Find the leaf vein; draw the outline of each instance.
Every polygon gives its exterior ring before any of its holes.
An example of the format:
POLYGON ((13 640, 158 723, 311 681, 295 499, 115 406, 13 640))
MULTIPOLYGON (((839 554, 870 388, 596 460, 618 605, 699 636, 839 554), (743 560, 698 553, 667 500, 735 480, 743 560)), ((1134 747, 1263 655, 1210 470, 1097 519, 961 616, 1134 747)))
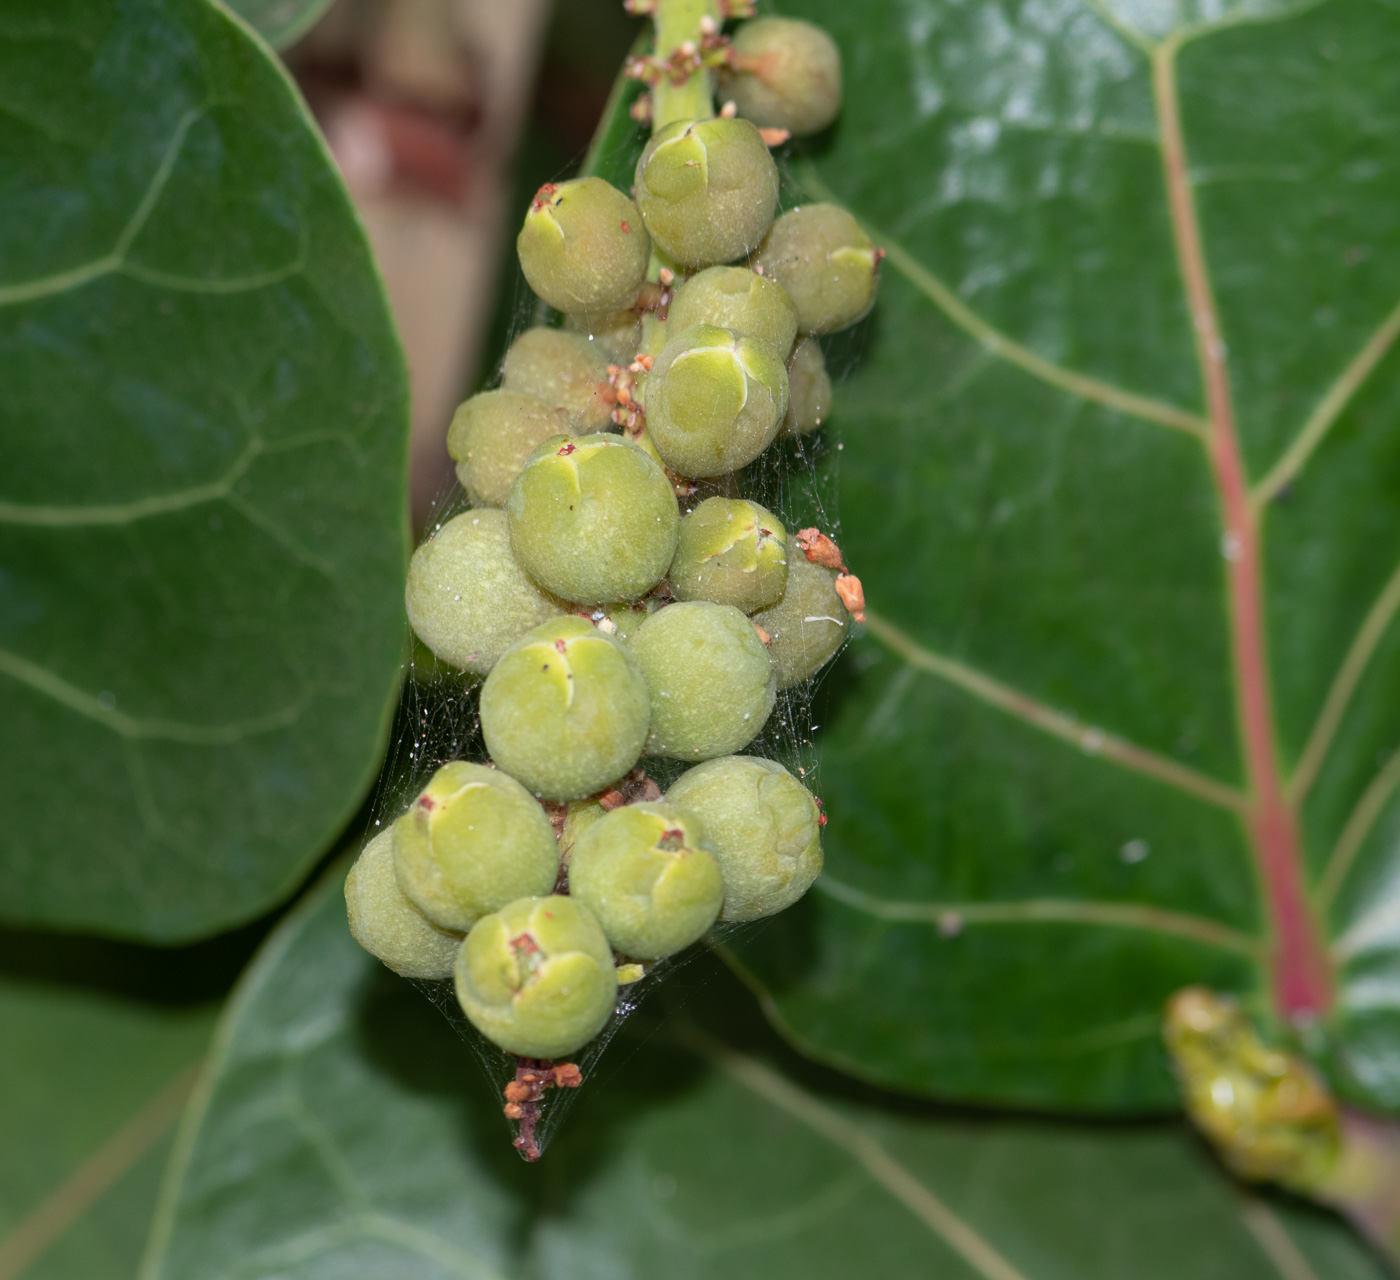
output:
POLYGON ((1247 808, 1249 800, 1241 791, 1171 759, 1079 721, 963 663, 925 648, 878 614, 868 610, 866 624, 872 634, 911 664, 1053 737, 1079 748, 1083 752, 1145 775, 1208 802, 1240 813, 1247 808))
POLYGON ((958 931, 964 926, 1027 923, 1059 923, 1167 933, 1262 960, 1266 953, 1266 944, 1229 926, 1201 916, 1135 903, 1073 899, 1028 899, 1012 901, 938 902, 902 902, 878 898, 825 874, 815 883, 819 891, 843 904, 877 918, 893 922, 926 924, 958 931))
POLYGON ((852 1157, 887 1191, 986 1280, 1026 1280, 1025 1273, 1018 1269, 870 1134, 835 1110, 758 1061, 727 1048, 693 1026, 685 1026, 675 1033, 682 1042, 714 1063, 751 1092, 768 1101, 852 1157))

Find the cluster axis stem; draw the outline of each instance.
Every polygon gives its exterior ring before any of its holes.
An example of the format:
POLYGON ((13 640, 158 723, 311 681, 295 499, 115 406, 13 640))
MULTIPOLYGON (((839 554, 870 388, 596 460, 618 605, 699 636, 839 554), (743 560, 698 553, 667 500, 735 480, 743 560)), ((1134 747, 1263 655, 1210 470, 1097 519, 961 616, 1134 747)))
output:
MULTIPOLYGON (((717 0, 657 0, 654 15, 655 38, 654 57, 665 61, 689 42, 699 47, 703 34, 702 25, 707 18, 718 26, 722 20, 717 0)), ((653 133, 677 119, 706 119, 714 115, 712 75, 702 67, 677 86, 665 77, 652 89, 653 109, 653 133)))
POLYGON ((1278 765, 1262 600, 1262 560, 1256 509, 1251 503, 1232 402, 1223 337, 1209 279, 1188 169, 1175 75, 1176 43, 1167 41, 1152 54, 1153 91, 1157 109, 1171 221, 1200 364, 1211 428, 1205 444, 1221 504, 1237 717, 1243 743, 1251 802, 1245 819, 1267 901, 1271 928, 1271 972, 1275 1010, 1288 1021, 1323 1015, 1332 1003, 1331 967, 1304 888, 1302 843, 1297 812, 1285 791, 1278 765))

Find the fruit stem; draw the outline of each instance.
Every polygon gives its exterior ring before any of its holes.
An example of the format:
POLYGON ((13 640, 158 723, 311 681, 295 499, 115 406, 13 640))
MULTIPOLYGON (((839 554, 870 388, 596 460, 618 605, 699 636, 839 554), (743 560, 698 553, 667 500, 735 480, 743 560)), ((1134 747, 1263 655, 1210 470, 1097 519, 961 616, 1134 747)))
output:
MULTIPOLYGON (((717 0, 657 0, 654 16, 655 32, 654 58, 663 64, 684 58, 687 45, 696 51, 700 50, 707 28, 717 31, 722 22, 717 0)), ((664 74, 652 90, 652 119, 653 133, 675 120, 688 119, 706 119, 714 116, 712 71, 703 66, 698 66, 676 84, 670 75, 664 74)))
POLYGON ((1335 1207, 1384 1252, 1392 1262, 1400 1264, 1400 1122, 1348 1110, 1341 1116, 1341 1143, 1333 1170, 1313 1192, 1316 1198, 1335 1207))

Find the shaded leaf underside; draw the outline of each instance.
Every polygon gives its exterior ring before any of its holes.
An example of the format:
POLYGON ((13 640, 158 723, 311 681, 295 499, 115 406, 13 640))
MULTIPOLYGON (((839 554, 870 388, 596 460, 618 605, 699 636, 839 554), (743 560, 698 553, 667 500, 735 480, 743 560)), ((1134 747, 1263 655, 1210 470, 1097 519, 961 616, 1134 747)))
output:
MULTIPOLYGON (((771 1041, 740 1052, 686 1019, 614 1053, 620 1069, 585 1085, 581 1105, 540 1165, 525 1166, 510 1150, 495 1099, 438 1012, 356 947, 345 929, 339 876, 332 876, 281 928, 243 983, 221 1031, 209 1083, 183 1131, 144 1280, 256 1277, 520 1277, 834 1277, 862 1273, 998 1280, 1092 1280, 1096 1277, 1350 1280, 1382 1274, 1340 1225, 1317 1212, 1231 1196, 1199 1146, 1175 1125, 1077 1129, 1052 1124, 951 1118, 848 1091, 826 1076, 789 1077, 770 1065, 771 1041)), ((722 977, 689 1012, 732 1024, 744 1001, 722 977)))
POLYGON ((0 407, 0 804, 8 818, 0 854, 0 915, 12 920, 171 940, 205 934, 260 913, 288 893, 356 805, 377 765, 397 684, 405 542, 406 385, 401 356, 364 238, 312 124, 282 71, 228 15, 194 0, 141 5, 35 3, 7 4, 0 16, 0 206, 0 407))

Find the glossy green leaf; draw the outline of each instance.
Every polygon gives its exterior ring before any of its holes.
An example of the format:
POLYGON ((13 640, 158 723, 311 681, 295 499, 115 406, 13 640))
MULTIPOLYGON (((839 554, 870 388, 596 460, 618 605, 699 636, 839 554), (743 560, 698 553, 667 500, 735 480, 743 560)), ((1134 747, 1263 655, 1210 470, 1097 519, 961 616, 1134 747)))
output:
POLYGON ((189 1094, 213 1029, 218 996, 231 977, 225 945, 175 955, 113 944, 22 933, 0 932, 0 1171, 0 1280, 67 1280, 134 1275, 142 1253, 165 1162, 182 1105, 189 1094))
POLYGON ((0 918, 170 940, 197 936, 255 916, 288 894, 358 804, 377 766, 398 685, 405 553, 406 381, 399 347, 364 237, 310 119, 282 71, 232 18, 199 0, 82 3, 18 0, 0 8, 0 623, 0 918))
POLYGON ((1400 168, 1400 13, 1372 0, 1196 3, 789 0, 782 11, 824 24, 843 47, 845 112, 828 135, 788 155, 794 199, 834 199, 852 208, 887 252, 881 298, 869 323, 828 349, 850 372, 838 391, 826 467, 840 489, 841 547, 865 586, 872 621, 826 689, 819 782, 830 816, 827 871, 808 903, 759 936, 742 960, 779 1023, 805 1051, 882 1084, 950 1098, 1106 1110, 1172 1106, 1175 1095, 1157 1032, 1162 1001, 1184 983, 1207 982, 1297 1023, 1345 1096, 1389 1108, 1400 1106, 1400 652, 1400 432, 1396 427, 1400 225, 1393 213, 1400 168))
POLYGON ((275 47, 283 47, 293 42, 308 30, 330 6, 333 0, 226 0, 227 7, 251 24, 262 37, 275 47))
POLYGON ((731 1027, 749 1006, 741 990, 704 959, 690 973, 692 990, 708 975, 704 1000, 616 1050, 612 1066, 585 1084, 576 1110, 537 1166, 516 1158, 488 1086, 444 1018, 408 985, 358 950, 348 934, 336 875, 274 934, 233 1001, 219 1037, 213 1077, 188 1120, 157 1226, 144 1280, 331 1277, 612 1278, 819 1280, 860 1274, 994 1280, 1268 1280, 1377 1280, 1384 1273, 1338 1222, 1306 1207, 1239 1198, 1191 1135, 1174 1125, 1088 1126, 954 1116, 852 1087, 823 1072, 774 1059, 771 1035, 735 1048, 702 1031, 694 1018, 731 1027))

